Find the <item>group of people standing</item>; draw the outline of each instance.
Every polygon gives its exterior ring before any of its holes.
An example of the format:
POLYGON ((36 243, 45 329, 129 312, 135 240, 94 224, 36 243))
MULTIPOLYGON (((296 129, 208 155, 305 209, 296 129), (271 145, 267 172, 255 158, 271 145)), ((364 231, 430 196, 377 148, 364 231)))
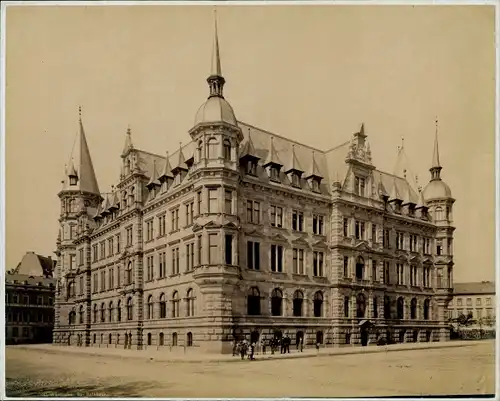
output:
MULTIPOLYGON (((260 344, 263 354, 266 354, 267 349, 270 348, 271 354, 275 354, 279 348, 281 354, 290 353, 291 338, 287 335, 286 335, 281 337, 275 337, 271 339, 263 339, 260 344)), ((241 359, 244 360, 246 355, 249 360, 255 360, 255 351, 257 346, 257 342, 251 342, 246 339, 239 341, 233 340, 233 356, 240 355, 241 359)), ((303 339, 301 336, 296 343, 297 351, 303 352, 303 339)))

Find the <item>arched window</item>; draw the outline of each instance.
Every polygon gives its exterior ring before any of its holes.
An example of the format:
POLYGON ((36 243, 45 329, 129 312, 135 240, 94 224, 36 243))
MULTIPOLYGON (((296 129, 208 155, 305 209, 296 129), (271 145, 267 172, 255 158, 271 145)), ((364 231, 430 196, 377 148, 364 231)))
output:
POLYGON ((116 334, 116 344, 119 345, 120 343, 120 334, 116 334))
POLYGON ((194 316, 194 293, 192 289, 189 289, 187 292, 186 303, 186 314, 189 318, 189 316, 194 316))
POLYGON ((271 315, 274 316, 281 316, 282 314, 282 304, 283 298, 282 291, 279 289, 274 289, 271 294, 271 315))
POLYGON ((172 334, 172 346, 177 346, 177 341, 178 337, 176 332, 175 332, 173 333, 172 334))
POLYGON ((348 296, 344 296, 344 317, 349 317, 350 313, 350 297, 348 296))
POLYGON ((172 299, 172 317, 174 318, 179 317, 179 295, 177 291, 176 290, 173 294, 172 299))
POLYGON ((100 313, 101 315, 101 322, 105 322, 105 304, 103 303, 101 303, 100 313))
POLYGON ((93 340, 94 345, 97 341, 96 342, 97 338, 97 336, 94 332, 93 339, 93 340))
POLYGON ((373 299, 373 318, 378 318, 378 299, 379 298, 375 297, 373 299))
POLYGON ((410 311, 410 318, 413 319, 417 319, 417 300, 418 299, 414 298, 411 300, 410 311))
POLYGON ((112 342, 112 336, 111 332, 108 336, 108 344, 111 344, 112 342))
POLYGON ((423 316, 424 320, 429 320, 430 303, 429 299, 427 299, 424 301, 423 312, 423 316))
POLYGON ((80 305, 79 312, 79 323, 82 324, 84 323, 84 309, 83 305, 80 305))
POLYGON ((98 308, 97 304, 94 304, 93 313, 93 322, 96 323, 97 323, 97 320, 98 308))
POLYGON ((76 322, 76 315, 75 311, 71 311, 69 314, 69 323, 70 325, 74 325, 76 322))
POLYGON ((203 146, 203 142, 200 140, 198 143, 197 151, 198 157, 198 161, 202 160, 203 157, 202 152, 203 146))
POLYGON ((365 265, 364 260, 361 256, 357 258, 356 263, 356 279, 359 280, 363 280, 364 278, 364 271, 365 265))
POLYGON ((387 319, 391 319, 391 301, 389 296, 384 296, 384 318, 387 319))
POLYGON ((225 139, 223 143, 223 149, 224 159, 227 160, 231 160, 231 144, 229 140, 225 139))
POLYGON ((132 263, 131 261, 127 264, 126 275, 126 284, 128 285, 132 283, 132 263))
POLYGON ((147 307, 148 308, 147 319, 152 319, 154 318, 153 305, 154 307, 153 301, 153 297, 151 294, 148 298, 147 307))
POLYGON ((217 140, 214 138, 210 138, 207 142, 206 151, 206 155, 207 159, 215 159, 217 156, 217 140))
POLYGON ((321 291, 317 291, 314 295, 313 304, 314 313, 314 317, 320 317, 324 314, 322 313, 323 309, 323 295, 321 291))
POLYGON ((127 191, 123 191, 122 194, 122 201, 123 207, 126 207, 127 205, 127 191))
POLYGON ((113 320, 113 302, 111 301, 110 300, 108 308, 109 310, 109 322, 112 322, 113 320))
POLYGON ((104 335, 105 334, 101 333, 100 338, 100 344, 103 344, 104 342, 104 335))
POLYGON ((152 335, 153 334, 149 333, 147 335, 147 345, 150 346, 152 345, 152 335))
POLYGON ((252 287, 249 292, 247 296, 247 314, 250 315, 260 315, 261 313, 260 302, 260 293, 258 288, 256 287, 252 287))
POLYGON ((359 318, 363 318, 365 317, 366 307, 366 300, 365 296, 361 293, 359 293, 356 298, 356 317, 359 318))
POLYGON ((435 221, 439 221, 443 220, 443 209, 440 207, 436 207, 435 212, 435 216, 434 214, 435 220, 435 221))
POLYGON ((187 346, 189 347, 193 346, 193 336, 191 332, 188 332, 187 335, 186 339, 187 341, 187 346))
POLYGON ((397 300, 397 319, 404 319, 404 301, 403 297, 399 297, 397 300))
POLYGON ((122 313, 121 306, 121 300, 119 300, 117 304, 117 321, 120 322, 121 322, 122 318, 121 320, 121 311, 122 313))
POLYGON ((160 296, 159 304, 160 308, 160 318, 166 318, 167 315, 166 310, 166 304, 165 295, 163 292, 160 296))
POLYGON ((75 283, 74 281, 70 281, 68 284, 68 293, 67 291, 68 297, 74 297, 75 295, 75 283))
POLYGON ((164 346, 164 333, 162 332, 160 333, 159 334, 159 344, 160 346, 164 346))
POLYGON ((126 164, 125 173, 126 175, 130 174, 131 170, 131 160, 129 159, 127 159, 126 164))
POLYGON ((127 301, 127 320, 132 320, 133 318, 133 302, 131 297, 129 297, 127 301))
POLYGON ((303 302, 303 294, 301 291, 297 290, 294 294, 293 299, 293 316, 299 317, 302 316, 303 310, 302 312, 303 302))

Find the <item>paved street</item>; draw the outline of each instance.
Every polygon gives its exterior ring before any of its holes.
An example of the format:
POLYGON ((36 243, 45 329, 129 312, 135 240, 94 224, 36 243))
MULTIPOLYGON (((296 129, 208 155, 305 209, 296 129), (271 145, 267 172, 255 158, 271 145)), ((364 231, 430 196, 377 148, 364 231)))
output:
POLYGON ((42 349, 6 347, 6 366, 7 396, 93 396, 192 397, 349 397, 457 394, 494 394, 494 341, 485 341, 465 346, 433 349, 404 350, 396 352, 377 352, 304 358, 260 361, 183 363, 151 360, 147 358, 118 358, 108 355, 100 355, 52 353, 42 349))

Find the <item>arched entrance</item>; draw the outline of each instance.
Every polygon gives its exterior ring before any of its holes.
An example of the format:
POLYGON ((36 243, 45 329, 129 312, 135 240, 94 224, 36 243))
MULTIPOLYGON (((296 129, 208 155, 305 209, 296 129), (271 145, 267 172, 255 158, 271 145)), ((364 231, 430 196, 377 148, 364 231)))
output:
POLYGON ((282 339, 283 335, 282 331, 278 329, 275 329, 273 335, 274 339, 279 341, 280 340, 282 339))
POLYGON ((368 344, 370 329, 373 325, 370 321, 366 320, 364 320, 359 323, 360 328, 360 335, 361 345, 363 346, 367 346, 368 344))
POLYGON ((430 342, 432 337, 432 332, 431 330, 427 330, 426 333, 426 342, 430 342))
POLYGON ((255 330, 250 333, 250 342, 253 343, 257 343, 259 340, 260 335, 258 331, 256 330, 255 330))
POLYGON ((296 336, 296 343, 297 347, 299 345, 301 340, 303 341, 304 337, 304 335, 303 331, 297 331, 296 336))
POLYGON ((419 333, 418 329, 414 329, 413 332, 413 342, 418 342, 418 335, 419 333))
POLYGON ((405 338, 406 330, 404 329, 400 329, 399 332, 399 341, 400 343, 404 343, 405 342, 405 338))

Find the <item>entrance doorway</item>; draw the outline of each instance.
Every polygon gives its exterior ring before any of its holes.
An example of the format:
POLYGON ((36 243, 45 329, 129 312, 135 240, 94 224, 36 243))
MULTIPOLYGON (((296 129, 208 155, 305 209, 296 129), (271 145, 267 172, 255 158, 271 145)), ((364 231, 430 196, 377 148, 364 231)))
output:
POLYGON ((399 341, 400 343, 404 343, 405 341, 405 334, 406 330, 402 329, 400 329, 399 332, 399 341))
POLYGON ((274 339, 280 341, 282 339, 283 335, 281 330, 277 329, 275 329, 274 332, 274 339))
POLYGON ((316 344, 321 344, 319 345, 323 344, 323 332, 321 331, 317 331, 316 336, 316 344))
POLYGON ((413 332, 413 342, 418 342, 418 337, 419 331, 416 329, 414 329, 413 332))
POLYGON ((301 339, 303 342, 304 336, 304 335, 303 331, 297 331, 296 336, 296 346, 298 347, 300 343, 301 339))
POLYGON ((256 343, 260 340, 259 339, 260 336, 258 331, 255 330, 251 332, 250 336, 250 340, 251 344, 256 343))
POLYGON ((361 327, 361 345, 363 346, 367 346, 368 344, 369 334, 369 330, 366 326, 362 326, 364 327, 361 327))

